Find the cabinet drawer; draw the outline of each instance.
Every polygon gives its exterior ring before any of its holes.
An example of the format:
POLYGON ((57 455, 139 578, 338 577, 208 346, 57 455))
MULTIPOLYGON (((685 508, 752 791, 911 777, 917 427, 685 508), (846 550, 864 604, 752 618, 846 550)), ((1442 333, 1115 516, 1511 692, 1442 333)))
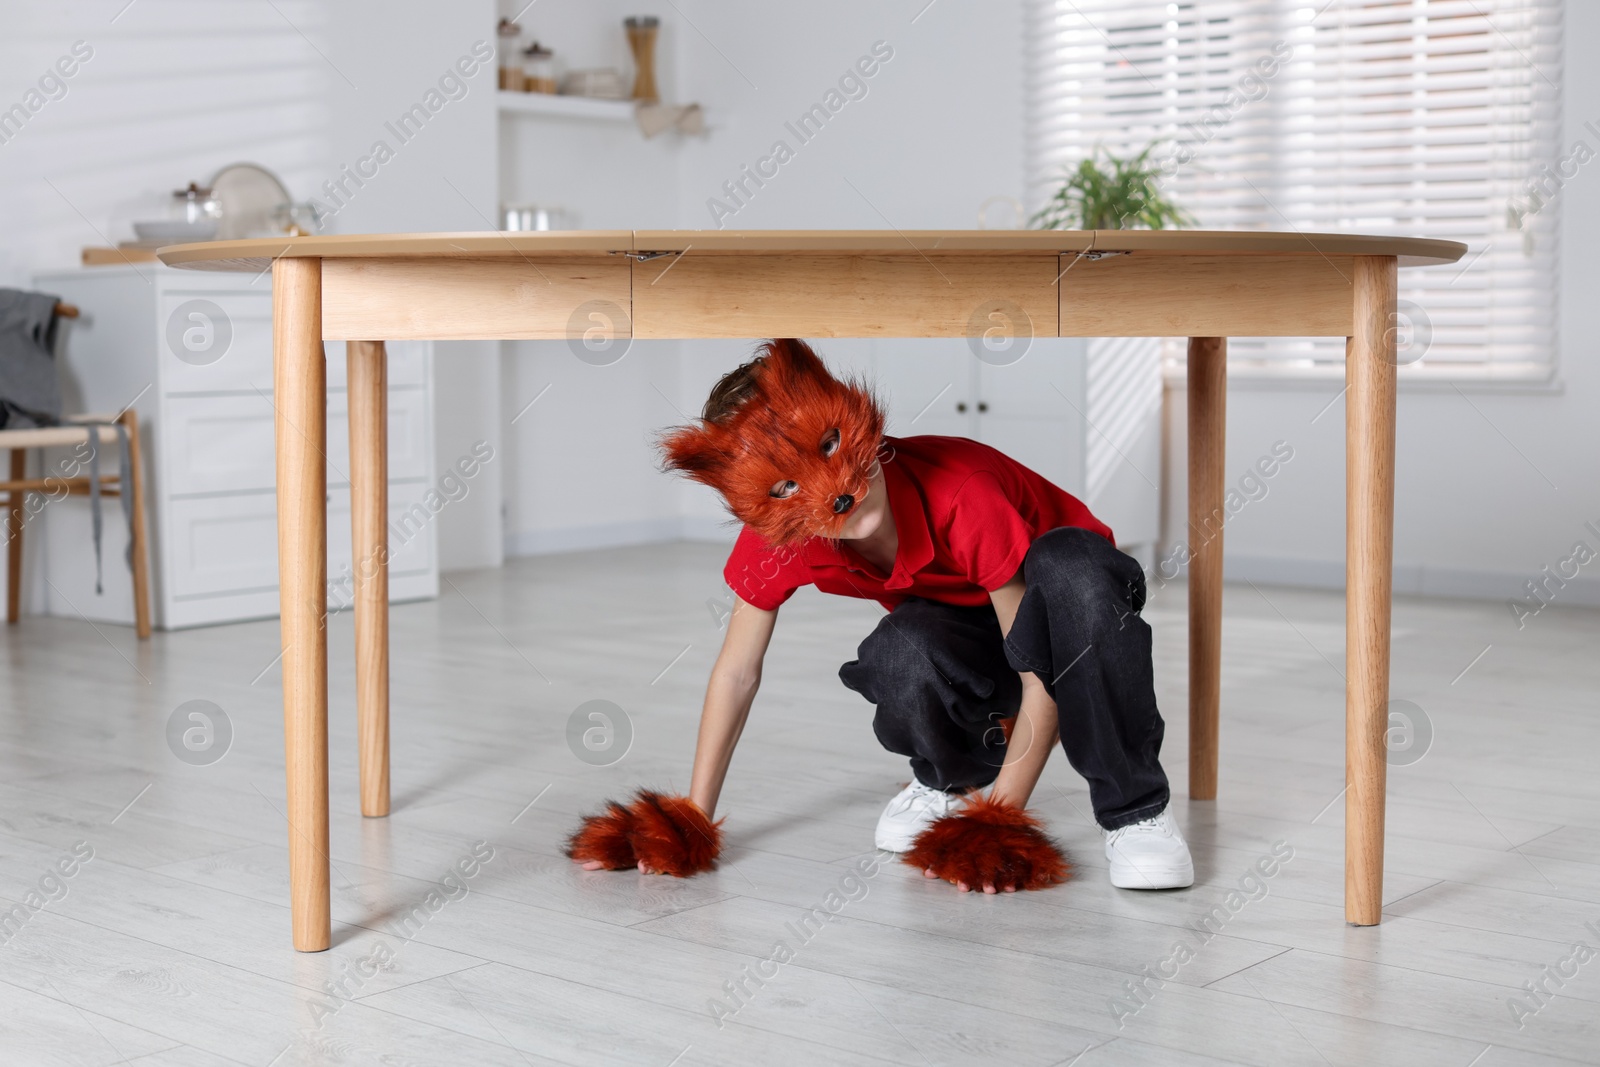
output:
POLYGON ((170 501, 170 526, 164 533, 167 570, 165 577, 169 595, 177 599, 256 589, 275 589, 277 585, 277 541, 275 493, 270 492, 170 501))
MULTIPOLYGON (((172 495, 275 489, 275 413, 270 396, 242 396, 178 396, 165 399, 165 431, 161 437, 166 491, 172 495)), ((391 479, 424 478, 428 470, 428 418, 426 389, 397 387, 389 396, 389 467, 391 479)), ((341 391, 328 396, 326 453, 329 463, 327 477, 330 485, 347 484, 349 468, 347 396, 341 391)))
MULTIPOLYGON (((266 292, 169 291, 162 294, 160 309, 160 346, 164 393, 260 392, 271 395, 273 389, 272 304, 269 286, 266 292)), ((387 344, 388 376, 391 386, 421 386, 426 383, 429 341, 394 341, 387 344)), ((331 389, 345 389, 347 378, 347 359, 344 341, 325 341, 327 386, 331 389)))
POLYGON ((239 396, 167 397, 164 403, 164 423, 159 441, 167 496, 202 493, 273 489, 275 485, 275 415, 270 396, 239 396))
POLYGON ((272 303, 270 285, 263 283, 263 292, 232 292, 169 290, 162 293, 159 306, 158 339, 163 393, 180 393, 232 391, 272 393, 273 384, 272 357, 272 303))
MULTIPOLYGON (((178 599, 273 589, 278 585, 276 498, 271 492, 180 500, 171 502, 171 528, 167 535, 168 582, 171 596, 178 599)), ((435 564, 436 519, 420 522, 405 515, 427 490, 426 483, 416 482, 390 486, 390 574, 394 576, 430 573, 435 564)), ((349 604, 353 554, 351 539, 351 511, 348 491, 330 491, 328 510, 328 569, 331 610, 349 604)))

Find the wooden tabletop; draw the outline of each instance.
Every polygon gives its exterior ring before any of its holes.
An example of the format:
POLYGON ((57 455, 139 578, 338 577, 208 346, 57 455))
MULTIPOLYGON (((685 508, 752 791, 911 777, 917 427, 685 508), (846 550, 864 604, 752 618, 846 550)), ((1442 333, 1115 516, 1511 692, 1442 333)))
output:
POLYGON ((598 230, 572 231, 336 235, 219 241, 168 246, 157 251, 159 259, 170 266, 201 270, 262 271, 279 257, 359 258, 529 258, 689 252, 699 255, 844 255, 897 256, 983 255, 1006 256, 1094 252, 1129 252, 1164 255, 1354 255, 1397 256, 1400 266, 1423 266, 1457 262, 1466 251, 1466 244, 1447 240, 1364 235, 1254 231, 1160 230, 598 230))

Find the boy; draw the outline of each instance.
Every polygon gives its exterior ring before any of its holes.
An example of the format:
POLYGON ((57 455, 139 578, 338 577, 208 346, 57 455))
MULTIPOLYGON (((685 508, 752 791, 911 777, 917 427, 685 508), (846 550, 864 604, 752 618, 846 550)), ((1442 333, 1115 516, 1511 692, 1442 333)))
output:
POLYGON ((805 342, 781 338, 717 383, 698 425, 672 429, 660 440, 667 466, 717 489, 743 527, 723 573, 738 598, 705 697, 688 798, 646 792, 585 821, 569 842, 568 853, 587 869, 629 868, 684 876, 715 865, 721 826, 710 819, 754 696, 780 605, 800 586, 876 600, 889 611, 840 672, 843 683, 876 705, 875 733, 887 750, 910 757, 913 780, 884 808, 875 843, 964 891, 1041 888, 1065 878, 1067 864, 1025 807, 1058 736, 1072 766, 1088 780, 1095 818, 1104 832, 1112 884, 1124 888, 1175 888, 1193 884, 1190 853, 1167 807, 1170 792, 1158 758, 1164 727, 1154 698, 1149 627, 1139 616, 1145 597, 1142 571, 1080 501, 993 448, 961 437, 885 437, 883 410, 863 384, 835 379, 805 342))

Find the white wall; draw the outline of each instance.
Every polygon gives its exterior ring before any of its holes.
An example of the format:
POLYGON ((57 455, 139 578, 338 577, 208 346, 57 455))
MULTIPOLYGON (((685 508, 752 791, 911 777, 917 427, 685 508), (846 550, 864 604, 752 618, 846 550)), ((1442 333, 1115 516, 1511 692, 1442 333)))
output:
MULTIPOLYGON (((1591 163, 1561 192, 1558 388, 1544 392, 1402 387, 1398 408, 1396 483, 1395 582, 1399 592, 1506 599, 1525 596, 1524 584, 1570 555, 1578 540, 1600 553, 1600 539, 1584 523, 1600 524, 1600 341, 1600 182, 1600 171, 1591 163)), ((1226 572, 1230 579, 1342 587, 1344 572, 1344 403, 1339 401, 1317 418, 1342 385, 1235 387, 1229 394, 1227 463, 1232 483, 1276 440, 1290 442, 1296 456, 1271 483, 1268 497, 1245 507, 1225 528, 1226 572)), ((1569 2, 1565 12, 1564 153, 1579 138, 1600 153, 1600 137, 1582 127, 1586 121, 1600 126, 1600 72, 1589 58, 1600 43, 1600 5, 1569 2)), ((1184 392, 1172 390, 1168 410, 1166 539, 1169 547, 1184 536, 1184 392)), ((1599 559, 1555 595, 1555 603, 1600 605, 1599 559)))
POLYGON ((983 5, 915 2, 874 5, 833 1, 803 5, 752 5, 704 2, 685 9, 716 43, 685 35, 687 56, 682 63, 688 95, 731 115, 731 128, 687 154, 681 185, 681 226, 699 228, 717 225, 705 202, 781 139, 789 143, 796 155, 724 225, 728 228, 906 228, 975 227, 980 204, 992 194, 1020 195, 1023 150, 1021 5, 1013 0, 983 5), (892 54, 866 82, 866 97, 848 102, 813 139, 803 145, 786 127, 819 100, 880 40, 892 54))

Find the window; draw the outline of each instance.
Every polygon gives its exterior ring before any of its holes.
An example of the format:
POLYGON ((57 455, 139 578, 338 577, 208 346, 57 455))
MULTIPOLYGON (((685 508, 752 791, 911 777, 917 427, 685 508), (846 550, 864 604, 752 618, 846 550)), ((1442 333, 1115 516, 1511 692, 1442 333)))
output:
MULTIPOLYGON (((1520 380, 1548 378, 1554 366, 1556 225, 1560 189, 1584 159, 1561 158, 1558 138, 1561 0, 1033 0, 1030 6, 1030 198, 1037 208, 1059 184, 1061 170, 1102 147, 1121 156, 1157 141, 1163 188, 1204 227, 1353 232, 1447 238, 1464 242, 1469 250, 1458 264, 1400 271, 1402 376, 1520 380)), ((1344 345, 1338 339, 1230 339, 1232 366, 1281 376, 1339 374, 1344 345)), ((1181 362, 1182 346, 1168 343, 1171 356, 1181 362)))

